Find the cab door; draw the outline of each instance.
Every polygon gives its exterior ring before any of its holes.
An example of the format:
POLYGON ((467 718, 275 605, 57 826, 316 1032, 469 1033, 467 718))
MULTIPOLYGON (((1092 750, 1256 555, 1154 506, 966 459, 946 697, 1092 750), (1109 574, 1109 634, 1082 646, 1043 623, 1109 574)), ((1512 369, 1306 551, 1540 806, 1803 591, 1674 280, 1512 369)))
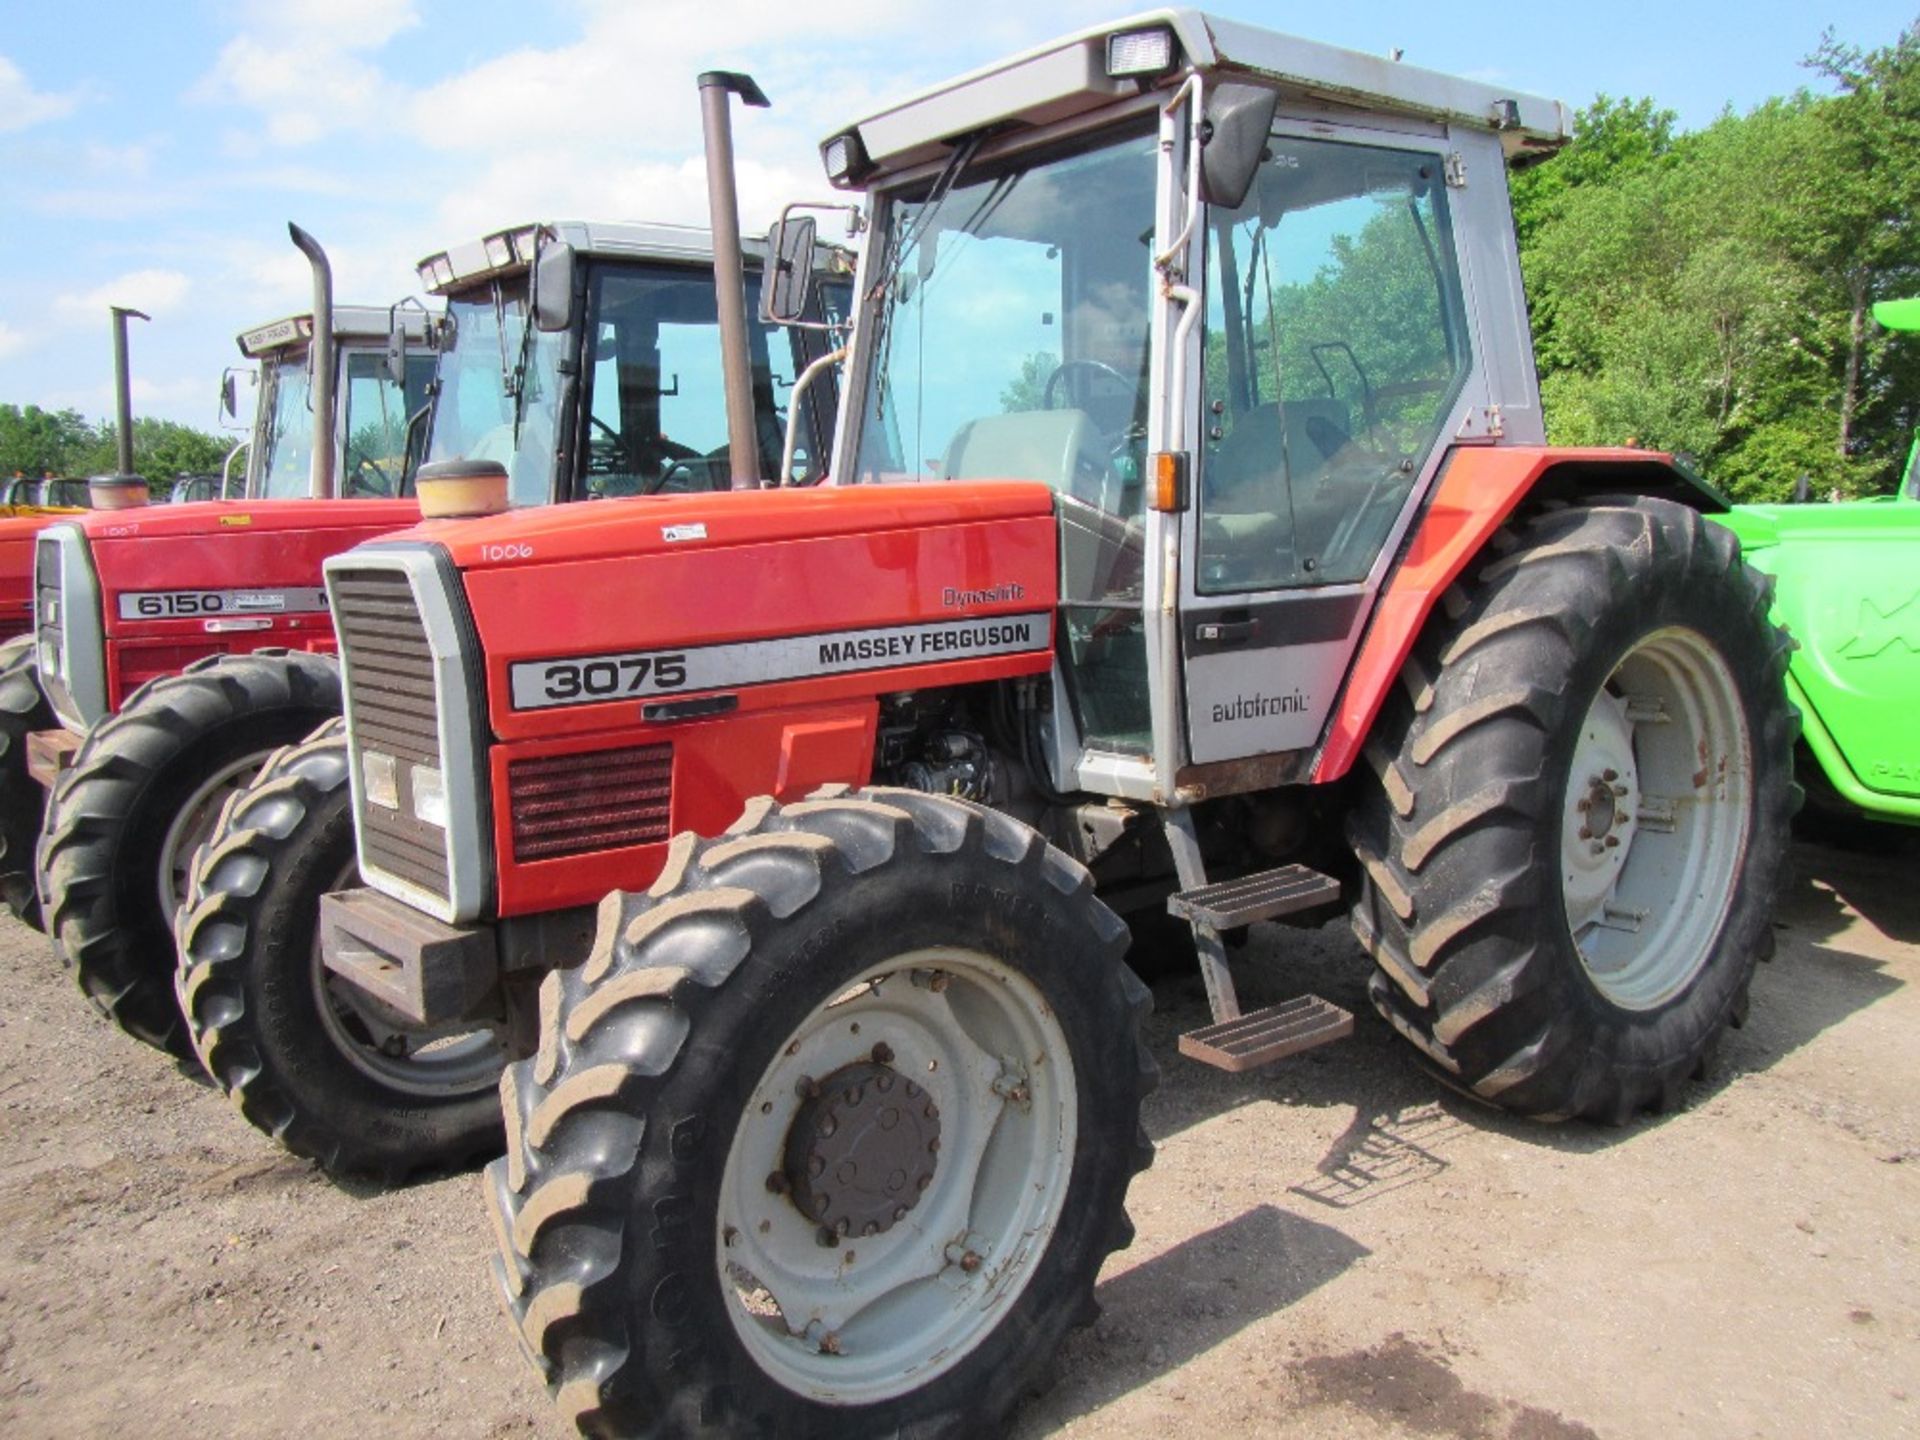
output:
POLYGON ((1408 135, 1281 123, 1244 205, 1207 214, 1204 341, 1194 500, 1184 521, 1180 627, 1189 756, 1196 765, 1310 749, 1317 743, 1394 549, 1449 443, 1486 427, 1487 388, 1476 360, 1449 181, 1464 172, 1443 130, 1408 135))

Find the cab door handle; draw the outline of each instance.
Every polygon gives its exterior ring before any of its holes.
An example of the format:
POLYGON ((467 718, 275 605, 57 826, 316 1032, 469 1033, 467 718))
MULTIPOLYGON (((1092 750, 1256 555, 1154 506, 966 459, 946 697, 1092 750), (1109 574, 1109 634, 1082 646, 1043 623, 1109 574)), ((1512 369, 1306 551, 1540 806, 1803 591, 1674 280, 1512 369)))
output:
POLYGON ((1204 622, 1196 625, 1195 636, 1198 640, 1225 645, 1242 645, 1255 636, 1255 623, 1250 620, 1204 622))

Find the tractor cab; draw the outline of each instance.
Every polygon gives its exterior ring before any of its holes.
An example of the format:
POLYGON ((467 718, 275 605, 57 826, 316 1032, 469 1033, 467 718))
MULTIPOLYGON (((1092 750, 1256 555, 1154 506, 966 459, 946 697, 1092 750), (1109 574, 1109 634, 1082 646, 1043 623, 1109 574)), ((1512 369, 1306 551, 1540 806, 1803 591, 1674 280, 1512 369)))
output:
POLYGON ((995 87, 973 77, 893 106, 829 138, 822 150, 831 181, 867 191, 872 221, 858 293, 867 298, 834 470, 845 481, 1029 479, 1054 491, 1062 532, 1057 693, 1045 745, 1061 788, 1164 802, 1306 778, 1398 548, 1455 446, 1540 445, 1543 435, 1505 191, 1508 162, 1562 142, 1568 121, 1560 105, 1183 11, 1069 38, 996 67, 995 87))
MULTIPOLYGON (((418 309, 340 305, 333 308, 336 411, 332 440, 337 457, 338 495, 357 498, 394 498, 407 494, 406 441, 410 422, 426 403, 436 363, 427 341, 431 318, 418 309), (401 377, 395 376, 389 357, 396 334, 404 340, 401 377)), ((306 313, 244 331, 236 340, 242 355, 260 366, 256 411, 249 443, 244 495, 247 500, 308 498, 316 427, 313 409, 313 317, 306 313)))
MULTIPOLYGON (((479 243, 431 255, 419 265, 421 280, 447 307, 439 333, 440 360, 424 454, 425 462, 492 461, 507 468, 510 505, 726 489, 727 423, 721 380, 711 238, 706 230, 671 225, 565 222, 494 234, 479 243)), ((752 386, 762 458, 769 469, 778 461, 786 415, 782 397, 820 342, 760 325, 751 334, 752 386)), ((799 447, 797 480, 819 479, 826 457, 817 438, 799 447)), ((822 435, 831 420, 831 396, 815 395, 801 429, 822 435)), ((748 244, 749 260, 757 268, 760 247, 748 244)))

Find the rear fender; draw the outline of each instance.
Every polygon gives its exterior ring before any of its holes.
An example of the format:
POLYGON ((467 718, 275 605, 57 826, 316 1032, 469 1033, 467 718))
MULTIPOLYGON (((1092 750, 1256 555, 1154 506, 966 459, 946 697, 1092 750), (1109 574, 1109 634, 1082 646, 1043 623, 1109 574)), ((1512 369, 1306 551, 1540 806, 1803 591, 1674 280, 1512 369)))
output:
POLYGON ((1523 446, 1454 448, 1406 541, 1377 605, 1334 710, 1328 733, 1312 766, 1313 783, 1336 782, 1349 771, 1434 604, 1516 510, 1528 500, 1573 502, 1599 495, 1639 495, 1669 499, 1712 514, 1727 510, 1727 500, 1697 475, 1665 454, 1631 449, 1569 449, 1523 446))

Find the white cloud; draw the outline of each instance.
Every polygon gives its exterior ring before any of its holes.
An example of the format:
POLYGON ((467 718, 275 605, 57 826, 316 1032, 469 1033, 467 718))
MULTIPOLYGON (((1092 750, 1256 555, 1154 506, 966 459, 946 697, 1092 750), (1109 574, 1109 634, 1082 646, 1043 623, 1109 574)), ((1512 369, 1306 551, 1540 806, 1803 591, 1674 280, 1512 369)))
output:
POLYGON ((137 309, 151 316, 158 316, 177 309, 190 291, 192 282, 184 272, 167 269, 144 269, 123 274, 89 291, 62 294, 55 299, 55 309, 72 321, 105 320, 108 309, 115 306, 137 309))
POLYGON ((29 346, 30 338, 28 334, 0 320, 0 360, 4 360, 21 353, 29 346))
POLYGON ((22 130, 47 120, 60 118, 70 113, 78 104, 78 95, 57 95, 35 91, 22 71, 6 56, 0 54, 0 133, 22 130))
POLYGON ((421 23, 413 0, 255 0, 247 6, 242 30, 221 48, 213 67, 192 92, 199 99, 236 102, 261 111, 269 140, 285 145, 306 145, 345 129, 373 129, 383 126, 402 101, 403 90, 365 56, 380 49, 397 34, 421 23))

